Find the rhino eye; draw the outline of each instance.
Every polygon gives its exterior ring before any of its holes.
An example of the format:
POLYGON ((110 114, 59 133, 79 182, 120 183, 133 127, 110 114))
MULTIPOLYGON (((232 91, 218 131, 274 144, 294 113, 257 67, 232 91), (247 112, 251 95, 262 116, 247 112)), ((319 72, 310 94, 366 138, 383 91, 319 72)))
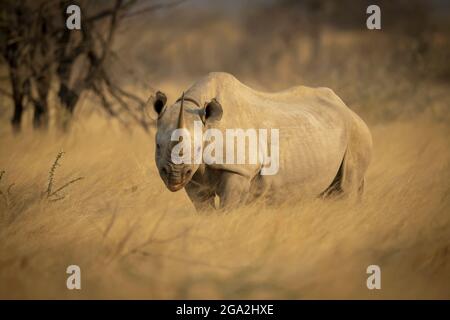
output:
POLYGON ((158 143, 156 146, 157 151, 159 152, 161 148, 160 144, 158 143))

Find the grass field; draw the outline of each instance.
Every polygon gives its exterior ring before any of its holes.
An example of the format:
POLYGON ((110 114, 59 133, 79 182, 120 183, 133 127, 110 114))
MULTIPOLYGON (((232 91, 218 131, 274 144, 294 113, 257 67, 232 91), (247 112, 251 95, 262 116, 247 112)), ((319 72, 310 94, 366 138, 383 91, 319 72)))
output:
POLYGON ((369 171, 364 201, 358 204, 341 201, 316 201, 286 205, 279 208, 265 208, 258 205, 223 215, 197 215, 183 191, 174 194, 167 191, 156 172, 153 156, 153 137, 138 130, 127 133, 110 123, 94 117, 85 123, 75 126, 71 135, 59 137, 51 133, 40 136, 25 133, 18 138, 2 131, 0 164, 5 172, 0 183, 2 193, 0 223, 0 297, 9 298, 449 298, 450 250, 450 171, 449 126, 431 121, 425 117, 372 126, 376 154, 369 171), (65 151, 54 172, 53 191, 77 177, 84 177, 58 193, 66 198, 55 201, 58 197, 47 197, 48 175, 56 156, 61 150, 65 151), (66 267, 71 264, 80 265, 82 272, 82 291, 66 290, 66 267), (382 290, 369 291, 366 287, 366 267, 372 264, 380 265, 382 272, 382 290))

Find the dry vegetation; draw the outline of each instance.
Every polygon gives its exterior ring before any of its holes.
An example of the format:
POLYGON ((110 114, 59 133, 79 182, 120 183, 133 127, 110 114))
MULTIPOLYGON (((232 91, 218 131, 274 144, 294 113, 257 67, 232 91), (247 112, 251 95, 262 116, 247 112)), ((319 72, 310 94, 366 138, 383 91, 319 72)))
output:
MULTIPOLYGON (((91 111, 97 101, 88 95, 78 110, 70 133, 62 135, 55 126, 47 132, 34 132, 25 124, 22 134, 14 136, 8 124, 12 104, 5 98, 1 97, 0 158, 0 228, 0 298, 7 298, 325 298, 450 298, 450 135, 448 64, 449 39, 437 34, 433 39, 433 48, 412 75, 401 50, 387 50, 394 40, 364 32, 326 29, 322 34, 321 60, 313 67, 307 57, 312 45, 306 40, 286 50, 287 44, 274 35, 266 35, 264 45, 255 37, 251 43, 243 26, 226 19, 203 20, 196 17, 168 28, 167 19, 147 21, 150 29, 135 39, 133 29, 117 44, 124 49, 124 60, 135 59, 137 68, 150 72, 123 79, 137 92, 143 93, 135 77, 144 78, 167 93, 172 102, 198 76, 210 70, 225 70, 260 89, 273 90, 300 83, 331 87, 370 124, 374 141, 374 158, 368 174, 365 198, 361 203, 314 200, 269 208, 257 205, 225 214, 198 215, 184 192, 172 193, 166 190, 157 173, 153 158, 153 131, 149 134, 138 128, 126 130, 115 120, 91 111), (366 287, 366 267, 373 263, 382 268, 382 291, 369 291, 366 287), (82 272, 82 291, 66 290, 66 266, 78 264, 82 272), (205 60, 208 52, 217 59, 205 60), (54 160, 62 150, 65 155, 54 160)), ((133 27, 142 29, 142 21, 133 27)))

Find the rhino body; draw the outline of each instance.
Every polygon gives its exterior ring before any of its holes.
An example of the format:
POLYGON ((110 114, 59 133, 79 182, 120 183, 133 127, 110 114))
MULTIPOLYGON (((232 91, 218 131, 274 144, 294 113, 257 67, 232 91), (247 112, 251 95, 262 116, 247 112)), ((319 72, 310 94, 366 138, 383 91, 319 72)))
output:
POLYGON ((215 197, 219 196, 221 209, 230 209, 263 197, 270 203, 278 203, 295 195, 310 196, 346 195, 359 194, 363 191, 365 173, 371 159, 372 140, 368 127, 333 91, 327 88, 313 88, 298 86, 276 93, 259 92, 243 84, 230 74, 224 73, 209 73, 185 92, 184 106, 179 101, 170 106, 164 106, 166 100, 163 94, 156 95, 152 101, 154 109, 158 114, 156 141, 157 145, 156 162, 162 178, 170 190, 177 191, 183 187, 198 211, 215 208, 215 197), (193 121, 203 120, 204 129, 215 128, 223 132, 228 128, 274 128, 279 129, 279 169, 276 175, 261 175, 262 163, 250 164, 218 164, 176 165, 172 163, 169 156, 172 145, 170 141, 170 133, 182 124, 189 131, 193 130, 193 121))

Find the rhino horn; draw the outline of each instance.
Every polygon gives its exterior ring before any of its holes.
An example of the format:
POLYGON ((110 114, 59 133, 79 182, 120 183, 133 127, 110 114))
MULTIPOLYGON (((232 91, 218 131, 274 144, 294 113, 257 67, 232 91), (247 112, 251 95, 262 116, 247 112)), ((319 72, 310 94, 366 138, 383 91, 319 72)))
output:
POLYGON ((184 121, 184 91, 181 98, 180 114, 179 112, 179 114, 177 128, 180 129, 185 128, 184 121))
MULTIPOLYGON (((184 117, 184 91, 181 98, 180 112, 179 113, 177 125, 177 129, 181 129, 185 128, 184 117)), ((178 141, 172 141, 172 148, 180 142, 178 141)), ((179 156, 183 156, 184 154, 182 149, 179 156)), ((182 137, 179 138, 182 139, 182 137)), ((180 141, 182 141, 181 139, 180 141)))

